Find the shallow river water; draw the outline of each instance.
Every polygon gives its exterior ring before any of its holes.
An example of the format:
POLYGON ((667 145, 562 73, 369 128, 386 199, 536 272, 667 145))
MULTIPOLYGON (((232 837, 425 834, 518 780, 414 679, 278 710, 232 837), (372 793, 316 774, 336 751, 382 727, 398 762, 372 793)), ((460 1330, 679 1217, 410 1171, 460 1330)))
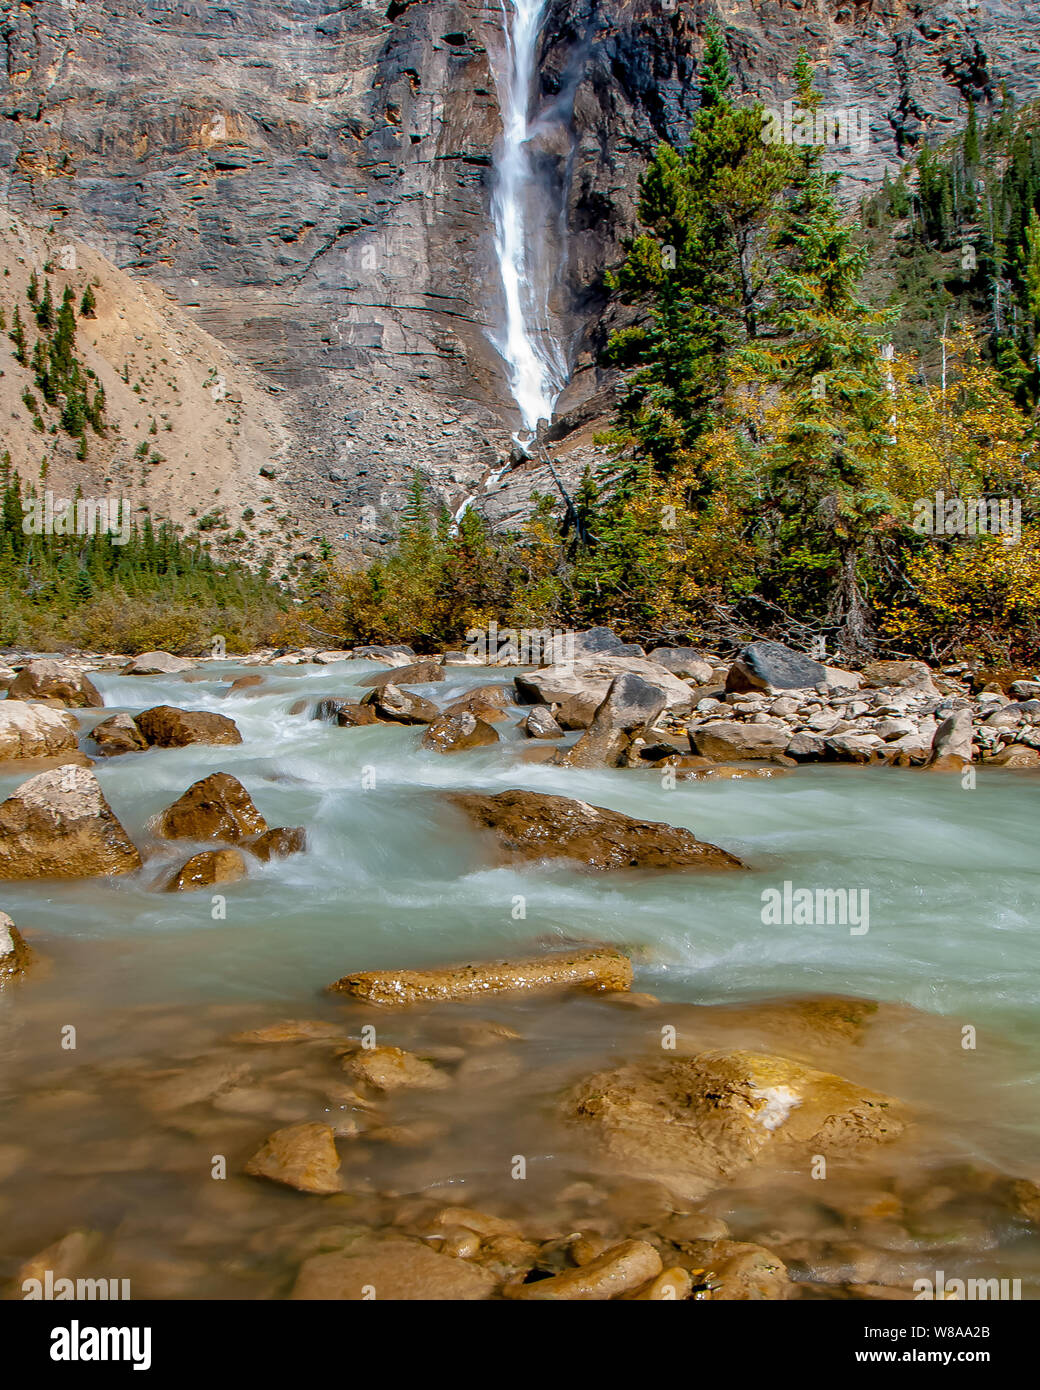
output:
MULTIPOLYGON (((894 769, 805 768, 769 779, 664 782, 654 771, 561 769, 523 760, 531 745, 507 722, 499 746, 451 756, 422 751, 414 727, 338 728, 289 709, 323 695, 360 696, 357 681, 377 668, 362 661, 265 670, 262 692, 223 693, 243 668, 224 661, 201 667, 207 679, 95 677, 107 705, 82 721, 165 703, 229 714, 245 739, 241 746, 153 750, 95 763, 106 797, 147 860, 140 873, 113 881, 5 884, 1 903, 46 959, 44 972, 0 998, 0 1280, 10 1280, 28 1258, 75 1228, 99 1233, 98 1274, 132 1278, 135 1297, 285 1297, 298 1265, 338 1223, 401 1223, 421 1194, 522 1216, 547 1239, 574 1229, 622 1230, 654 1218, 658 1192, 596 1182, 596 1162, 556 1120, 552 1100, 571 1079, 655 1048, 667 1023, 784 1052, 784 1036, 756 1031, 727 1009, 781 996, 842 994, 891 1003, 860 1047, 796 1044, 810 1061, 903 1099, 917 1117, 908 1157, 882 1159, 856 1190, 904 1191, 904 1221, 863 1215, 860 1197, 824 1196, 795 1174, 728 1190, 706 1204, 742 1238, 775 1248, 809 1292, 845 1284, 904 1285, 922 1271, 1022 1277, 1024 1298, 1040 1296, 1036 1229, 972 1197, 935 1221, 926 1195, 977 1165, 1014 1177, 1040 1178, 1040 894, 1035 775, 982 770, 972 790, 957 777, 894 769), (347 1136, 358 1110, 336 1090, 336 1061, 317 1045, 248 1051, 248 1072, 206 1104, 173 1111, 155 1099, 164 1078, 185 1067, 238 1062, 230 1035, 284 1017, 342 1021, 354 1035, 373 1013, 322 992, 338 976, 364 968, 431 965, 528 953, 564 940, 617 943, 633 953, 637 990, 658 996, 658 1005, 629 1009, 602 997, 536 998, 378 1015, 380 1041, 453 1049, 467 1020, 499 1020, 520 1037, 466 1055, 453 1090, 391 1100, 383 1118, 400 1132, 344 1139, 346 1194, 317 1201, 241 1176, 242 1163, 278 1123, 325 1118, 347 1136), (593 875, 559 867, 489 868, 486 845, 441 794, 452 789, 502 790, 513 786, 552 792, 687 828, 745 860, 749 873, 593 875), (307 852, 250 868, 247 880, 223 887, 223 918, 210 891, 167 895, 154 887, 187 852, 150 839, 146 822, 199 778, 219 769, 241 779, 270 825, 304 825, 307 852), (869 893, 868 929, 763 921, 763 891, 785 885, 869 893), (211 1177, 216 1155, 227 1157, 228 1179, 211 1177), (516 1154, 527 1159, 525 1182, 512 1176, 516 1154)), ((460 670, 421 692, 443 705, 490 673, 460 670)), ((6 796, 25 774, 0 777, 6 796)))

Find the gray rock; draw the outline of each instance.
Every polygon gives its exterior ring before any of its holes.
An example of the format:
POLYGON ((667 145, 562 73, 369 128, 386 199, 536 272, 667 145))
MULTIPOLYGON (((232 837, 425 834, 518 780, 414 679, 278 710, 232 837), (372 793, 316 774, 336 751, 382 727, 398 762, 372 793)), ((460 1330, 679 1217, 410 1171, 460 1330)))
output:
POLYGON ((555 739, 563 737, 563 731, 547 705, 536 705, 518 725, 528 737, 541 740, 555 739))
POLYGON ((770 693, 782 690, 813 687, 826 680, 826 668, 820 663, 780 643, 768 641, 757 641, 744 648, 732 665, 726 679, 726 690, 736 692, 760 690, 770 693))

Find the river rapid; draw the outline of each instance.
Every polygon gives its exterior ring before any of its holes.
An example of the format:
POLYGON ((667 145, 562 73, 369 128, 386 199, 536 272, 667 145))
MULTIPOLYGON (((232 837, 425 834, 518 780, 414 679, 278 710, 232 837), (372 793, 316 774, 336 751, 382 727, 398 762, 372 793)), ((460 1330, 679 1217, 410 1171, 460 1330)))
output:
MULTIPOLYGON (((203 678, 94 676, 106 709, 82 712, 84 727, 109 714, 167 704, 230 715, 244 736, 241 746, 155 750, 95 761, 109 803, 146 858, 142 871, 118 880, 5 884, 2 904, 46 961, 35 977, 0 997, 0 1281, 69 1230, 99 1232, 98 1275, 132 1279, 133 1297, 282 1298, 303 1258, 325 1247, 330 1227, 401 1225, 434 1198, 521 1217, 545 1238, 654 1220, 663 1198, 656 1184, 612 1178, 557 1118, 553 1100, 569 1082, 624 1059, 659 1054, 664 1026, 783 1053, 785 1036, 755 1023, 750 1005, 791 996, 843 994, 890 1004, 860 1046, 790 1038, 797 1055, 903 1100, 916 1118, 910 1147, 824 1185, 792 1171, 723 1189, 703 1205, 742 1239, 766 1244, 784 1259, 802 1294, 821 1297, 847 1284, 907 1287, 921 1272, 1022 1278, 1022 1297, 1040 1297, 1040 1256, 1034 1231, 987 1199, 979 1182, 954 1208, 926 1200, 981 1167, 1014 1177, 1040 1178, 1040 953, 1035 774, 981 769, 971 790, 958 777, 887 768, 800 768, 770 779, 674 782, 650 770, 575 770, 527 760, 533 744, 504 722, 499 746, 448 756, 419 749, 419 729, 393 726, 342 728, 309 717, 320 696, 359 698, 371 661, 264 669, 264 686, 227 695, 228 680, 259 668, 218 661, 196 668, 203 678), (563 867, 490 868, 486 844, 443 793, 515 787, 555 793, 688 829, 746 861, 748 873, 594 875, 563 867), (644 1008, 594 996, 523 998, 380 1013, 323 992, 346 972, 524 955, 563 942, 611 942, 631 952, 644 1008), (240 1066, 230 1036, 285 1017, 341 1022, 353 1034, 374 1021, 381 1039, 457 1065, 453 1089, 390 1099, 374 1140, 320 1045, 246 1050, 246 1072, 194 1107, 172 1109, 155 1100, 166 1077, 203 1065, 240 1066), (176 895, 155 889, 188 851, 150 838, 147 821, 198 779, 220 769, 240 778, 269 824, 306 827, 307 852, 251 867, 244 882, 176 895), (294 1120, 326 1120, 343 1136, 345 1194, 316 1200, 242 1175, 243 1163, 271 1130, 294 1120), (763 891, 785 885, 869 893, 869 928, 763 920, 763 891), (458 1047, 472 1020, 498 1022, 518 1036, 498 1047, 458 1047), (901 1193, 901 1219, 863 1195, 901 1193), (221 1155, 229 1176, 212 1176, 221 1155)), ((444 682, 416 689, 442 706, 490 676, 485 670, 449 669, 444 682)), ((5 797, 26 774, 0 778, 5 797)))

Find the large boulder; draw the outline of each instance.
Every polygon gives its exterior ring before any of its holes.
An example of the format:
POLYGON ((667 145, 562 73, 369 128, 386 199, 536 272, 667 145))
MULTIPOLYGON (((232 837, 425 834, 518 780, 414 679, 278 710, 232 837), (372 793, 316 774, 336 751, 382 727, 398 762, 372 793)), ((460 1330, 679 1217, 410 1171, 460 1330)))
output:
POLYGON ((494 726, 466 711, 455 715, 443 714, 426 729, 421 740, 422 747, 443 753, 452 753, 495 744, 499 742, 499 736, 494 726))
POLYGON ((0 761, 52 757, 77 750, 76 724, 73 716, 47 705, 32 704, 16 699, 9 698, 0 702, 0 761))
POLYGON ((268 831, 268 825, 242 784, 230 774, 218 772, 196 782, 176 801, 156 818, 153 828, 164 839, 184 839, 202 841, 210 839, 236 843, 268 831))
POLYGON ((520 703, 557 705, 556 718, 564 729, 583 729, 589 726, 617 675, 636 674, 664 693, 666 709, 679 713, 688 713, 692 708, 693 694, 689 686, 665 668, 644 658, 598 656, 586 657, 524 673, 513 678, 520 703))
POLYGON ((48 659, 33 659, 23 668, 9 686, 8 694, 11 699, 56 699, 71 707, 103 707, 103 699, 89 678, 79 669, 66 663, 48 659))
POLYGON ((392 682, 396 686, 444 681, 445 677, 441 664, 436 660, 431 658, 409 663, 364 677, 358 682, 363 687, 379 689, 392 682))
POLYGON ((341 1251, 314 1255, 302 1264, 291 1296, 292 1300, 366 1301, 374 1296, 381 1301, 466 1301, 488 1299, 499 1281, 492 1272, 470 1261, 435 1251, 421 1240, 392 1236, 363 1236, 341 1251))
POLYGON ((163 651, 152 651, 139 654, 124 665, 121 671, 122 675, 144 676, 179 673, 190 669, 195 663, 163 651))
POLYGON ((927 766, 935 770, 959 770, 971 763, 973 754, 973 722, 971 708, 964 707, 954 711, 939 724, 935 732, 927 766))
POLYGON ((642 733, 664 711, 666 700, 663 690, 633 672, 626 672, 614 678, 603 701, 596 711, 588 729, 571 749, 558 752, 552 760, 556 765, 580 767, 618 766, 627 750, 633 734, 642 733))
POLYGON ((689 737, 692 750, 699 755, 717 761, 735 761, 749 759, 770 759, 785 753, 791 739, 790 727, 780 720, 754 723, 724 720, 713 720, 690 728, 689 737))
POLYGON ((493 994, 551 990, 572 987, 614 992, 630 990, 633 973, 629 958, 611 947, 581 952, 553 952, 537 958, 475 963, 425 970, 366 971, 342 977, 329 987, 332 992, 343 993, 375 1005, 386 1006, 485 998, 493 994))
POLYGON ((213 851, 203 851, 193 856, 175 872, 166 885, 166 891, 188 891, 237 881, 246 876, 246 866, 243 858, 237 849, 222 849, 213 851))
POLYGON ((149 744, 132 717, 125 713, 117 713, 95 725, 91 733, 91 737, 95 744, 99 753, 105 756, 116 756, 131 752, 146 750, 149 744))
POLYGON ((842 1161, 901 1134, 903 1122, 898 1102, 839 1077, 782 1057, 741 1051, 711 1051, 697 1056, 636 1063, 594 1075, 575 1087, 563 1102, 566 1116, 589 1132, 621 1170, 662 1181, 687 1199, 697 1199, 759 1162, 802 1162, 817 1154, 842 1161))
POLYGON ((76 878, 132 872, 141 866, 140 855, 111 809, 94 774, 87 768, 71 765, 41 773, 20 785, 0 806, 0 879, 18 880, 42 878, 76 878))
POLYGON ((34 954, 25 942, 13 921, 6 913, 0 911, 0 992, 7 985, 24 976, 33 963, 34 954))
POLYGON ((827 669, 819 662, 778 642, 761 640, 746 646, 731 666, 726 679, 726 691, 762 691, 773 693, 786 689, 809 688, 827 680, 827 669))
POLYGON ((226 716, 208 711, 190 711, 171 706, 159 706, 144 711, 135 718, 135 723, 149 745, 164 747, 181 747, 198 743, 212 745, 238 745, 243 740, 235 722, 226 716))
POLYGON ((497 794, 457 793, 448 796, 479 827, 491 831, 497 843, 499 861, 508 865, 548 859, 564 859, 595 870, 640 869, 744 868, 736 857, 718 847, 699 841, 687 830, 660 823, 644 821, 569 798, 522 790, 508 790, 497 794))

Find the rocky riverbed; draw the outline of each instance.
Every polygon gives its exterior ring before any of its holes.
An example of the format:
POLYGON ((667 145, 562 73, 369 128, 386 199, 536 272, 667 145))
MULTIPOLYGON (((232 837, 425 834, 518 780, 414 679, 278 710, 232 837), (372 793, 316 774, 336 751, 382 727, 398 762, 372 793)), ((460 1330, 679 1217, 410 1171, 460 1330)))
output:
POLYGON ((642 652, 597 629, 578 636, 573 661, 491 671, 467 653, 297 651, 194 663, 161 653, 50 658, 9 653, 0 712, 0 1021, 8 1064, 0 1092, 0 1279, 13 1299, 35 1278, 128 1278, 134 1298, 749 1299, 910 1298, 934 1274, 1021 1279, 1025 1298, 1039 1295, 1034 904, 1030 822, 1040 730, 1037 674, 882 661, 850 672, 767 642, 728 656, 673 647, 642 652))

